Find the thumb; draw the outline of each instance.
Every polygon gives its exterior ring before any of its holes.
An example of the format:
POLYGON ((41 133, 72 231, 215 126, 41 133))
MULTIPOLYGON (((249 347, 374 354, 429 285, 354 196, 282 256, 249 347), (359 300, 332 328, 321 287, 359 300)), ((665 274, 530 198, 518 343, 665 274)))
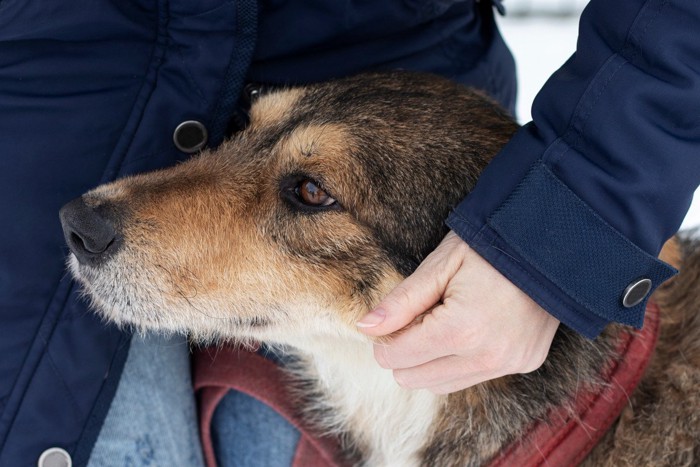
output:
POLYGON ((417 270, 410 276, 393 289, 374 309, 355 324, 361 332, 373 336, 380 336, 389 334, 403 328, 414 320, 419 315, 433 307, 441 297, 442 291, 434 277, 422 271, 417 270))
POLYGON ((356 323, 359 330, 365 334, 372 336, 382 336, 395 332, 409 324, 418 316, 433 308, 442 297, 449 281, 456 271, 461 263, 449 242, 443 241, 440 246, 421 263, 414 273, 407 278, 396 287, 369 313, 356 323))

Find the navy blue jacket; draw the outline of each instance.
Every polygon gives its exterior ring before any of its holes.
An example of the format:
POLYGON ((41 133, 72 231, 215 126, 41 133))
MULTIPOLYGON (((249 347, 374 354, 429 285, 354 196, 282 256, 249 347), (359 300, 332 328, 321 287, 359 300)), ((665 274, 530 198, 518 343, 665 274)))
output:
MULTIPOLYGON (((514 63, 494 27, 489 2, 380 1, 375 2, 212 0, 112 0, 41 2, 34 0, 0 0, 0 319, 0 466, 34 465, 42 451, 54 445, 68 450, 76 466, 86 463, 115 390, 129 346, 129 337, 90 314, 64 270, 65 249, 57 214, 62 204, 96 185, 123 175, 165 166, 187 157, 172 144, 173 129, 184 120, 200 120, 210 131, 209 146, 216 146, 237 126, 242 88, 248 82, 292 84, 323 80, 370 69, 402 68, 431 71, 483 89, 511 109, 514 102, 514 63)), ((487 259, 565 323, 591 336, 611 319, 640 325, 642 305, 632 310, 619 307, 620 288, 639 277, 651 277, 657 286, 671 271, 653 259, 662 241, 678 227, 698 179, 700 157, 692 152, 700 140, 700 49, 697 32, 700 21, 700 4, 694 1, 595 0, 584 15, 578 53, 547 85, 535 104, 535 124, 525 127, 491 165, 474 193, 455 210, 448 223, 487 259)))
POLYGON ((488 167, 475 189, 448 218, 448 224, 489 262, 562 322, 587 336, 594 337, 611 321, 642 327, 646 299, 631 307, 623 306, 623 294, 630 285, 649 278, 652 290, 674 274, 673 268, 655 259, 665 241, 678 230, 700 180, 700 2, 693 0, 633 0, 617 1, 593 0, 582 14, 577 51, 549 80, 533 102, 533 122, 522 129, 488 167))

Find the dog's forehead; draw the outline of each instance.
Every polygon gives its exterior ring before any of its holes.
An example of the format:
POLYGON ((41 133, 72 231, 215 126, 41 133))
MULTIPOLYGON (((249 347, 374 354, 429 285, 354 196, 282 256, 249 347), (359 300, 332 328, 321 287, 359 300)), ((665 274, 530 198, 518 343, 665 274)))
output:
POLYGON ((256 127, 273 125, 282 121, 290 116, 294 106, 304 94, 303 88, 291 88, 289 89, 279 90, 260 96, 251 108, 249 116, 250 120, 250 125, 256 127))
POLYGON ((308 169, 310 174, 333 178, 333 174, 340 172, 346 174, 342 177, 347 179, 356 163, 352 154, 356 141, 355 129, 348 119, 339 118, 327 104, 330 95, 320 95, 316 92, 317 86, 275 90, 261 96, 254 102, 250 112, 250 123, 244 139, 254 152, 253 158, 275 164, 281 170, 295 170, 304 171, 308 169))
POLYGON ((335 159, 340 155, 348 155, 355 144, 347 126, 337 122, 318 123, 314 122, 307 122, 291 130, 280 142, 278 147, 288 154, 292 154, 303 159, 314 159, 318 156, 335 159))
POLYGON ((438 81, 436 86, 432 81, 435 77, 425 80, 426 76, 419 80, 408 80, 400 74, 395 78, 387 78, 381 75, 362 75, 335 81, 313 84, 301 87, 279 88, 268 91, 259 96, 250 109, 250 125, 257 128, 275 126, 277 130, 287 130, 311 123, 340 122, 344 124, 366 122, 368 118, 376 117, 391 121, 398 107, 430 104, 441 93, 444 82, 438 81))

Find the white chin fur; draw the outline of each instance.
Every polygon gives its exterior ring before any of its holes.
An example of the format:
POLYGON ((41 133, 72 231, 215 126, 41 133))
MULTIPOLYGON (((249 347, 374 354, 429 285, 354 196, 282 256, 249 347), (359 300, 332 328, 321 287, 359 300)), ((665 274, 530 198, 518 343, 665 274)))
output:
MULTIPOLYGON (((302 378, 316 380, 325 400, 317 401, 320 406, 332 408, 329 416, 315 421, 327 432, 349 431, 366 451, 368 465, 409 466, 418 464, 417 454, 425 441, 440 405, 440 398, 427 391, 409 391, 398 386, 390 371, 380 368, 373 357, 371 340, 350 327, 335 315, 308 303, 287 304, 283 313, 275 313, 274 325, 248 326, 225 319, 222 308, 233 316, 237 311, 214 301, 208 302, 200 296, 195 306, 188 300, 178 300, 176 305, 168 302, 157 292, 158 286, 144 279, 149 276, 130 269, 129 280, 118 280, 123 276, 122 271, 107 264, 101 266, 99 274, 93 277, 94 271, 83 265, 71 254, 68 259, 68 267, 80 282, 93 307, 108 321, 143 332, 150 331, 188 334, 192 340, 202 343, 226 341, 246 344, 256 340, 294 347, 306 363, 293 370, 302 378)), ((263 303, 237 304, 241 311, 267 309, 263 303)))

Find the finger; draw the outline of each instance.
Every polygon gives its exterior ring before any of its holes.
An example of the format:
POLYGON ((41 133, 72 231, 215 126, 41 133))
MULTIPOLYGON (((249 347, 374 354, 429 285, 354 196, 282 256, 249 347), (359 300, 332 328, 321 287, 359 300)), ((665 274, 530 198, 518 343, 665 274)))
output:
POLYGON ((407 278, 394 289, 369 313, 356 324, 363 333, 373 336, 380 336, 389 334, 401 329, 410 323, 419 315, 430 309, 440 300, 449 280, 455 273, 461 263, 462 246, 457 243, 463 241, 452 234, 448 235, 438 248, 425 259, 412 275, 407 278))
POLYGON ((380 336, 392 333, 408 325, 418 316, 435 305, 440 300, 443 289, 429 266, 422 269, 418 269, 389 293, 376 308, 362 318, 357 324, 359 331, 372 336, 380 336))
POLYGON ((432 313, 424 317, 423 321, 407 329, 398 335, 392 336, 390 342, 378 342, 374 344, 374 357, 383 368, 392 369, 401 369, 415 367, 455 353, 452 349, 452 343, 457 339, 455 329, 450 325, 448 320, 438 318, 445 307, 441 305, 434 309, 432 313))
POLYGON ((425 364, 410 368, 394 370, 393 375, 399 385, 406 388, 415 389, 428 389, 434 392, 447 393, 466 388, 497 376, 496 375, 475 365, 467 358, 451 355, 434 360, 425 364))

